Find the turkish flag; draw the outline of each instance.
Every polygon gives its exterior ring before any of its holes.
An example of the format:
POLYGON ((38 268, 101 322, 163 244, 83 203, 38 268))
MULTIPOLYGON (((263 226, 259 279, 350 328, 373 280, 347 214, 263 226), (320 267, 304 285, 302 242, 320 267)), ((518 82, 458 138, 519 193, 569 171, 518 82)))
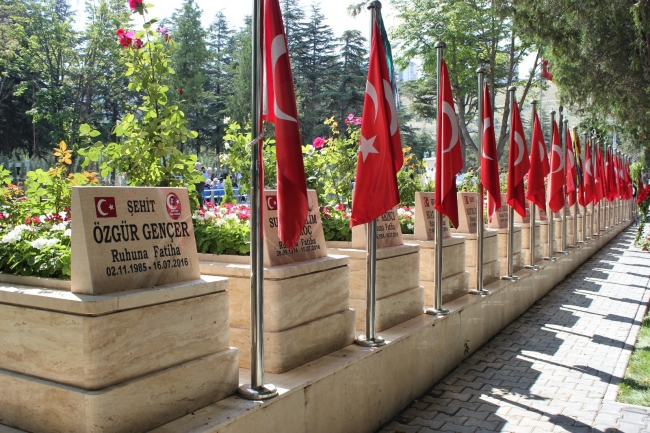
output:
POLYGON ((562 148, 557 123, 553 121, 552 130, 552 136, 550 160, 550 170, 548 186, 549 188, 549 206, 553 212, 558 212, 565 204, 565 198, 563 188, 565 180, 564 164, 562 162, 562 148))
POLYGON ((545 143, 543 133, 539 119, 535 111, 533 121, 533 129, 530 156, 530 167, 528 175, 528 181, 527 185, 526 198, 545 211, 546 206, 545 187, 545 177, 550 173, 550 167, 545 143))
POLYGON ((580 206, 585 207, 586 205, 585 191, 583 169, 584 164, 581 155, 581 144, 579 135, 576 133, 575 137, 574 148, 575 163, 576 167, 576 172, 578 187, 578 202, 580 206))
POLYGON ((307 219, 308 211, 308 202, 306 180, 302 151, 302 140, 300 132, 290 61, 280 6, 278 0, 264 0, 264 67, 265 71, 264 108, 263 118, 275 124, 277 179, 278 230, 280 241, 290 248, 295 248, 307 219))
POLYGON ((513 100, 513 107, 511 115, 510 134, 510 144, 508 168, 507 197, 507 202, 521 217, 526 217, 524 179, 527 174, 530 167, 530 163, 524 131, 517 102, 513 100))
POLYGON ((594 175, 594 164, 591 153, 591 144, 589 139, 586 144, 585 153, 585 162, 583 166, 583 177, 584 191, 585 205, 587 205, 595 200, 594 175))
POLYGON ((488 217, 490 222, 495 211, 499 209, 501 205, 498 159, 494 128, 494 119, 489 88, 487 84, 484 87, 482 122, 482 135, 481 166, 481 181, 488 194, 488 217))
POLYGON ((443 58, 441 67, 440 86, 441 91, 438 97, 437 142, 436 152, 435 209, 448 217, 456 228, 458 226, 458 212, 457 199, 456 176, 463 167, 463 160, 461 151, 459 130, 447 67, 443 58))
POLYGON ((607 191, 607 198, 610 202, 614 200, 618 194, 617 191, 617 185, 616 174, 613 155, 610 149, 606 149, 606 169, 607 191))
POLYGON ((400 202, 397 180, 397 173, 403 165, 403 157, 395 103, 380 31, 375 21, 373 32, 369 67, 364 101, 358 162, 353 197, 350 226, 368 223, 377 218, 400 202))
POLYGON ((98 218, 112 218, 117 217, 117 213, 115 201, 115 197, 94 197, 96 216, 98 218))
POLYGON ((606 195, 604 170, 602 154, 602 150, 599 145, 598 145, 595 151, 596 155, 595 154, 596 165, 594 182, 595 180, 595 203, 599 203, 606 195))
POLYGON ((568 205, 573 206, 577 199, 576 168, 576 164, 573 149, 571 135, 567 127, 565 135, 566 151, 565 159, 566 163, 566 184, 567 186, 566 191, 568 199, 568 205))

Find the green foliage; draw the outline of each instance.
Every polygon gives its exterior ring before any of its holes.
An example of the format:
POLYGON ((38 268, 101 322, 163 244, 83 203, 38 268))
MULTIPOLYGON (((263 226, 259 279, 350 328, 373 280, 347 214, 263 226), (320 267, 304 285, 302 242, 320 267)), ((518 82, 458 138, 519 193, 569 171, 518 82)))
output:
POLYGON ((410 153, 410 148, 403 148, 404 156, 404 165, 397 174, 399 197, 400 195, 400 205, 411 207, 415 205, 415 193, 423 190, 423 185, 420 179, 425 174, 425 164, 417 161, 412 153, 410 153))
MULTIPOLYGON (((246 125, 246 132, 242 132, 241 126, 235 121, 231 121, 228 125, 224 137, 226 145, 226 154, 222 156, 221 162, 228 171, 234 174, 240 174, 241 178, 238 183, 241 193, 246 194, 250 189, 250 184, 251 148, 249 144, 251 140, 250 125, 246 125)), ((266 187, 275 187, 277 180, 277 175, 275 157, 275 139, 265 139, 263 152, 264 168, 264 182, 266 187)))
POLYGON ((168 103, 169 86, 163 84, 175 72, 169 65, 169 51, 175 47, 173 39, 164 35, 158 35, 150 28, 157 20, 145 21, 144 30, 135 32, 135 38, 142 39, 143 47, 139 48, 134 44, 122 50, 122 60, 127 68, 126 74, 129 78, 128 89, 143 94, 143 104, 131 106, 132 112, 123 117, 113 131, 119 142, 112 142, 105 146, 99 142, 92 143, 92 137, 98 133, 86 124, 80 125, 79 134, 90 145, 78 153, 84 156, 83 167, 102 158, 100 166, 101 175, 105 177, 115 169, 128 174, 127 183, 133 186, 173 186, 190 185, 202 181, 201 175, 192 169, 197 158, 192 155, 185 155, 177 147, 191 138, 197 138, 197 132, 188 130, 184 114, 177 105, 168 103))
POLYGON ((321 216, 325 238, 326 241, 351 241, 352 234, 350 226, 350 210, 341 204, 332 207, 326 206, 321 207, 321 216))
POLYGON ((347 137, 342 135, 338 129, 338 124, 333 117, 325 121, 330 130, 331 136, 324 141, 324 147, 317 149, 312 145, 303 145, 304 162, 308 188, 316 190, 318 195, 319 204, 328 205, 341 203, 350 204, 352 200, 353 183, 356 172, 357 155, 360 137, 360 127, 350 122, 347 131, 347 137))
POLYGON ((638 182, 639 178, 643 172, 644 172, 645 168, 644 162, 640 161, 639 161, 632 163, 630 166, 630 175, 632 180, 635 184, 638 182))
POLYGON ((627 367, 623 380, 619 386, 617 401, 628 404, 633 404, 645 406, 650 406, 650 315, 646 315, 643 320, 641 328, 627 367))
POLYGON ((234 221, 228 221, 221 227, 206 221, 198 222, 195 218, 194 223, 194 228, 197 245, 197 249, 199 253, 239 255, 249 255, 250 251, 250 226, 244 225, 234 221))
POLYGON ((478 184, 479 180, 478 175, 474 170, 470 169, 465 174, 463 180, 459 189, 457 190, 460 192, 478 192, 478 184))
POLYGON ((229 176, 224 181, 224 195, 222 199, 222 204, 228 203, 231 204, 236 204, 237 202, 234 193, 232 182, 229 176))

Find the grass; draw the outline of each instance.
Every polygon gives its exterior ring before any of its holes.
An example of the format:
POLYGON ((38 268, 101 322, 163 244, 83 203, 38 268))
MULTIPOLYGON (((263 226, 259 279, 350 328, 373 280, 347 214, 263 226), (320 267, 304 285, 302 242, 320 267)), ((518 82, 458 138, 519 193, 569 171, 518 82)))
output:
POLYGON ((631 356, 626 370, 624 379, 619 386, 619 393, 616 401, 624 403, 646 406, 650 407, 650 314, 646 314, 643 320, 642 324, 635 347, 631 356))

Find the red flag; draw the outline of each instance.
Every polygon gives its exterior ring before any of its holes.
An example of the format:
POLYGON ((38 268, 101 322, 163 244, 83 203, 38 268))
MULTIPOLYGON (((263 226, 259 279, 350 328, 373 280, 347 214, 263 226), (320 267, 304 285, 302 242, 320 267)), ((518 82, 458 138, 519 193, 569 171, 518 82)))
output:
POLYGON ((483 121, 481 163, 481 181, 488 194, 488 217, 490 222, 495 211, 499 209, 501 205, 500 194, 500 185, 498 167, 498 161, 494 128, 494 121, 489 88, 487 83, 484 88, 484 101, 482 117, 483 121))
POLYGON ((308 202, 306 182, 302 151, 302 141, 300 131, 291 69, 281 12, 278 0, 266 0, 264 4, 265 27, 264 50, 265 85, 264 98, 264 119, 275 124, 277 171, 279 238, 288 248, 294 248, 300 236, 308 214, 308 202))
POLYGON ((607 199, 611 202, 616 198, 617 194, 617 185, 615 168, 613 155, 612 154, 611 149, 608 149, 606 153, 606 169, 607 191, 607 199))
POLYGON ((460 138, 458 125, 447 67, 443 58, 441 67, 440 86, 441 91, 438 98, 437 141, 436 155, 435 208, 450 219, 454 226, 458 228, 458 212, 457 199, 456 176, 464 166, 460 146, 460 138))
POLYGON ((549 206, 553 212, 558 212, 565 205, 565 199, 563 189, 565 179, 564 166, 562 162, 562 151, 560 138, 557 123, 553 121, 552 132, 552 136, 550 160, 549 189, 549 206))
POLYGON ((602 150, 598 144, 596 149, 596 153, 595 158, 596 162, 595 175, 594 182, 595 180, 595 195, 596 199, 595 203, 599 203, 606 195, 606 186, 604 174, 604 168, 602 154, 602 150))
POLYGON ((403 163, 403 157, 395 103, 381 36, 376 21, 373 32, 369 67, 364 101, 358 162, 353 197, 350 226, 367 223, 379 217, 400 202, 396 175, 403 163))
POLYGON ((583 176, 584 190, 585 206, 594 201, 595 201, 594 178, 594 165, 591 153, 591 144, 589 139, 586 144, 585 155, 585 162, 583 168, 583 176))
POLYGON ((526 217, 526 211, 524 181, 530 167, 530 163, 527 149, 527 145, 517 102, 513 100, 513 109, 511 114, 510 135, 510 144, 508 168, 507 203, 522 217, 526 217))
POLYGON ((549 72, 549 68, 548 66, 549 62, 546 60, 542 60, 541 70, 543 78, 549 81, 553 81, 553 75, 549 72))
POLYGON ((576 167, 571 135, 568 127, 565 133, 566 153, 565 157, 566 167, 566 193, 568 197, 568 205, 572 207, 575 203, 577 198, 576 190, 577 192, 576 177, 576 167))
POLYGON ((633 198, 632 183, 629 163, 626 159, 625 168, 625 178, 627 189, 626 187, 626 192, 627 194, 625 198, 629 200, 633 198))
POLYGON ((576 166, 576 173, 578 181, 578 202, 580 206, 585 207, 587 204, 585 194, 584 176, 583 169, 584 163, 581 156, 581 144, 579 136, 576 131, 575 137, 575 141, 574 145, 576 166))
POLYGON ((530 156, 530 167, 528 175, 528 180, 526 198, 542 209, 546 209, 545 188, 544 178, 550 173, 550 167, 543 134, 540 122, 536 112, 535 111, 533 122, 533 129, 530 156))

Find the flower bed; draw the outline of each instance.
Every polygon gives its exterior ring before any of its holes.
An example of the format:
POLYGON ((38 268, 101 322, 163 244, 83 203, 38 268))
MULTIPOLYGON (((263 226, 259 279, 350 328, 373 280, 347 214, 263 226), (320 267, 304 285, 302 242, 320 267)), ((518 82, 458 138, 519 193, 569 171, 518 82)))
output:
MULTIPOLYGON (((70 212, 64 211, 58 214, 52 214, 28 217, 23 224, 4 223, 0 229, 0 242, 2 246, 0 250, 0 271, 23 276, 33 276, 54 278, 69 279, 71 274, 70 265, 71 258, 70 237, 71 233, 70 224, 70 212)), ((8 215, 0 213, 0 218, 4 221, 9 222, 8 215)))
POLYGON ((241 255, 245 256, 250 254, 250 208, 246 205, 235 205, 227 203, 217 207, 208 201, 205 208, 196 210, 193 215, 193 222, 198 253, 241 255))

